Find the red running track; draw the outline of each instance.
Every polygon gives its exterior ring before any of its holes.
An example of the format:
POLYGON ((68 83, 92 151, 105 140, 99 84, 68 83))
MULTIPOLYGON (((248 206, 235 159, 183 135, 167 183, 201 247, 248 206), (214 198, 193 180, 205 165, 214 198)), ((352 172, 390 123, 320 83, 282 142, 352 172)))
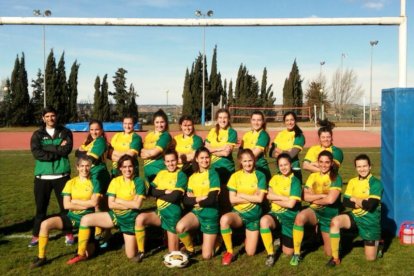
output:
MULTIPOLYGON (((334 144, 339 147, 345 148, 350 147, 381 147, 381 135, 379 131, 373 131, 351 130, 343 128, 345 129, 334 129, 334 144)), ((0 132, 0 150, 30 150, 30 141, 32 132, 0 132)), ((305 148, 318 143, 317 129, 305 129, 304 132, 306 140, 305 148)), ((79 147, 85 139, 88 133, 83 132, 74 132, 74 148, 79 147)), ((269 130, 269 134, 272 140, 278 132, 278 130, 269 130)), ((197 134, 204 138, 207 134, 207 131, 198 131, 197 134)), ((244 133, 247 132, 244 130, 238 130, 239 141, 244 133)), ((114 131, 106 133, 108 140, 114 135, 114 131)), ((137 132, 143 139, 147 132, 137 132)), ((178 131, 172 131, 170 134, 175 135, 179 133, 178 131)))

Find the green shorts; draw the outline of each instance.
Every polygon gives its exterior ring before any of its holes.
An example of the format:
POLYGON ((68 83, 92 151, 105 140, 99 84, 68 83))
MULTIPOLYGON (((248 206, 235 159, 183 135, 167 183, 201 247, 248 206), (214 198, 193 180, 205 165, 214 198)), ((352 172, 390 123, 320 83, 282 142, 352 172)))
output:
POLYGON ((127 234, 130 234, 134 235, 135 231, 135 220, 138 214, 139 214, 138 210, 127 210, 122 214, 118 214, 113 211, 114 210, 109 210, 108 213, 109 214, 114 225, 118 228, 119 228, 120 232, 127 234))
POLYGON ((350 217, 351 223, 351 228, 357 228, 359 235, 363 240, 370 241, 376 241, 381 239, 380 213, 378 210, 372 213, 368 212, 362 216, 355 216, 355 213, 350 212, 346 214, 350 217))
POLYGON ((209 234, 218 234, 219 232, 219 212, 217 208, 193 208, 192 212, 197 218, 200 224, 200 228, 202 233, 209 234))
POLYGON ((176 234, 176 226, 181 217, 181 208, 179 205, 173 204, 170 203, 167 207, 160 210, 157 209, 156 214, 160 217, 162 230, 163 229, 169 232, 176 234))
MULTIPOLYGON (((81 222, 82 217, 88 214, 93 213, 93 210, 86 210, 86 211, 81 213, 81 214, 74 213, 71 211, 70 211, 65 215, 61 215, 62 220, 64 225, 64 228, 66 228, 68 223, 66 222, 70 221, 70 226, 71 224, 72 229, 78 229, 80 225, 80 220, 81 222)), ((68 229, 63 229, 66 230, 70 230, 68 229)))
POLYGON ((111 179, 109 174, 104 164, 99 164, 91 170, 91 180, 94 184, 95 185, 99 185, 100 189, 100 194, 105 195, 109 185, 111 179))
POLYGON ((237 213, 241 218, 247 230, 252 231, 258 231, 260 228, 260 220, 262 211, 260 206, 258 203, 254 208, 248 211, 244 212, 240 212, 233 208, 233 212, 237 213))
POLYGON ((279 213, 271 211, 268 214, 276 219, 281 224, 282 232, 281 230, 283 236, 284 235, 291 238, 293 237, 293 227, 296 216, 298 212, 299 211, 295 211, 288 210, 279 213))
POLYGON ((318 221, 320 227, 320 231, 322 232, 329 233, 330 231, 330 225, 332 218, 338 215, 340 211, 336 208, 328 207, 323 207, 325 208, 315 209, 312 208, 313 212, 314 211, 318 221))

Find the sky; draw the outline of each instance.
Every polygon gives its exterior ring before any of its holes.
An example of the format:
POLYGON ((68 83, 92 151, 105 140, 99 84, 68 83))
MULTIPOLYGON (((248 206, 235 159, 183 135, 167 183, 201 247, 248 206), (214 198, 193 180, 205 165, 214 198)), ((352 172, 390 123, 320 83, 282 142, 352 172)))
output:
MULTIPOLYGON (((322 72, 327 80, 328 90, 334 72, 341 67, 354 70, 365 95, 365 101, 369 101, 370 82, 371 40, 380 41, 373 49, 373 65, 372 78, 373 104, 381 104, 381 89, 398 86, 398 26, 320 26, 294 27, 279 26, 275 27, 207 27, 205 45, 208 70, 209 72, 213 48, 217 46, 218 69, 224 79, 235 81, 241 62, 260 82, 264 66, 268 72, 268 84, 272 84, 277 103, 281 103, 284 81, 288 76, 295 58, 303 81, 303 89, 322 72)), ((52 47, 57 61, 64 51, 68 78, 72 63, 76 60, 80 65, 78 80, 78 102, 93 102, 95 77, 108 74, 109 90, 113 89, 112 78, 117 70, 122 67, 127 70, 127 84, 132 83, 138 93, 137 104, 181 104, 185 72, 203 50, 203 27, 154 27, 46 26, 46 56, 52 47)), ((83 0, 57 1, 1 0, 0 5, 0 17, 31 17, 34 9, 51 10, 54 17, 117 18, 195 18, 195 10, 207 11, 212 9, 214 18, 265 18, 396 17, 400 15, 400 0, 208 0, 103 0, 97 1, 83 0)), ((36 77, 37 70, 43 69, 43 26, 0 25, 0 81, 10 77, 16 56, 24 52, 29 82, 36 77)), ((407 87, 414 87, 414 59, 413 42, 410 34, 414 34, 414 2, 407 0, 406 9, 408 21, 407 87)), ((363 96, 356 103, 363 104, 363 96)))

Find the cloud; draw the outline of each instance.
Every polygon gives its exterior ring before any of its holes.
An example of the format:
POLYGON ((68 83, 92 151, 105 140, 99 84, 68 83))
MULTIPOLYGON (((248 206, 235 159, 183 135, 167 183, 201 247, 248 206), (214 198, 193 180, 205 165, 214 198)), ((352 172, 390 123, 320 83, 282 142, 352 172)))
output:
POLYGON ((365 1, 363 5, 364 8, 376 10, 380 10, 384 8, 385 1, 381 0, 377 1, 365 1))

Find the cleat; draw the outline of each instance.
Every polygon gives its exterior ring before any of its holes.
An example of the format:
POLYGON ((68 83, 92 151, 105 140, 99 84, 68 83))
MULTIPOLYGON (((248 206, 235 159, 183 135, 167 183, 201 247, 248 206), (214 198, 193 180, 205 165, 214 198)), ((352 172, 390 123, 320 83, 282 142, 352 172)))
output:
POLYGON ((278 238, 273 241, 274 252, 276 252, 280 250, 281 246, 281 242, 280 238, 278 238))
POLYGON ((65 244, 69 246, 74 245, 75 243, 75 239, 72 233, 68 233, 70 234, 66 234, 65 239, 65 244))
POLYGON ((298 266, 300 261, 301 261, 300 256, 301 255, 294 254, 291 259, 290 261, 290 265, 293 266, 298 266))
POLYGON ((144 257, 144 252, 142 252, 138 251, 136 255, 137 256, 134 256, 131 260, 132 262, 136 262, 138 263, 142 262, 142 261, 144 257))
POLYGON ((334 267, 340 264, 340 260, 338 259, 331 258, 326 265, 328 267, 334 267))
POLYGON ((184 247, 180 249, 180 253, 181 251, 182 253, 187 255, 189 259, 190 258, 191 258, 195 256, 196 255, 195 251, 190 251, 188 250, 184 247))
POLYGON ((87 256, 83 256, 76 254, 75 256, 66 262, 66 264, 70 265, 83 261, 87 260, 87 256))
POLYGON ((233 260, 233 254, 228 252, 225 252, 222 258, 222 265, 229 265, 233 260))
POLYGON ((36 257, 30 266, 31 270, 32 269, 43 266, 44 265, 47 263, 46 258, 42 258, 36 257))
POLYGON ((33 236, 30 242, 29 241, 28 247, 33 247, 38 245, 38 240, 39 240, 38 236, 33 236))
POLYGON ((275 262, 275 258, 274 254, 270 254, 272 255, 267 255, 265 263, 266 266, 271 267, 273 266, 275 262))
POLYGON ((384 246, 384 242, 385 241, 381 240, 379 242, 377 254, 377 258, 382 258, 383 256, 384 246))

